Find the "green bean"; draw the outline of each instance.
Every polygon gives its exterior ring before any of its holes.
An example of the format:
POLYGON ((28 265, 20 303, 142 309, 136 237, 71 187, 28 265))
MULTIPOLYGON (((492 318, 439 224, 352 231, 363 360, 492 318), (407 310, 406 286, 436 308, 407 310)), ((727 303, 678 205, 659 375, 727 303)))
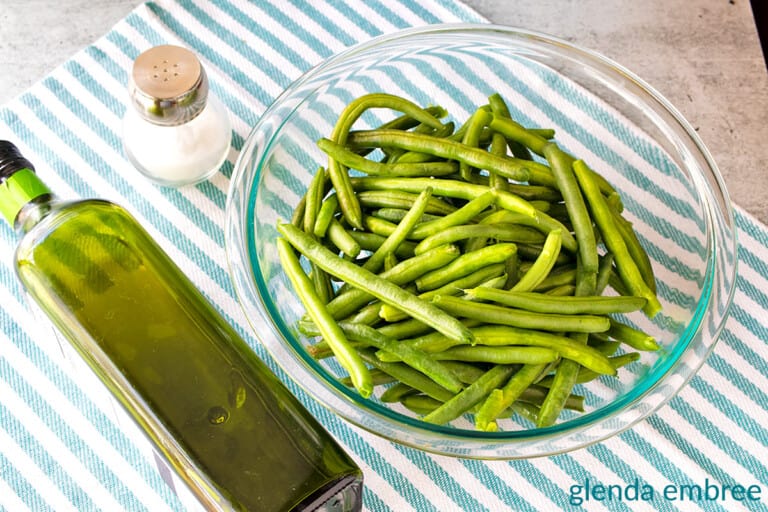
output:
POLYGON ((647 301, 643 311, 652 319, 661 309, 661 305, 656 295, 646 284, 617 227, 610 209, 591 176, 588 168, 582 161, 578 160, 572 165, 580 186, 590 206, 593 217, 600 230, 603 241, 609 250, 614 256, 619 275, 624 283, 633 295, 644 297, 647 301))
POLYGON ((520 278, 512 288, 512 291, 527 291, 534 290, 548 275, 554 266, 562 244, 562 233, 558 228, 548 233, 541 252, 539 256, 531 267, 520 278))
POLYGON ((507 243, 498 243, 473 252, 461 255, 453 261, 442 267, 425 274, 415 280, 418 290, 423 292, 437 288, 486 266, 491 264, 503 262, 516 252, 516 245, 507 243))
POLYGON ((482 304, 447 296, 438 295, 432 299, 432 303, 452 314, 457 316, 475 319, 489 323, 531 329, 550 331, 585 332, 606 332, 610 326, 608 317, 589 315, 564 315, 536 313, 488 304, 482 304))
POLYGON ((600 257, 599 262, 598 271, 596 279, 595 294, 602 294, 608 285, 614 258, 612 254, 609 252, 600 257))
POLYGON ((572 168, 572 158, 561 150, 555 143, 550 142, 543 146, 542 151, 549 163, 561 194, 578 243, 578 253, 580 258, 581 272, 580 281, 584 281, 589 288, 594 288, 598 269, 598 257, 597 246, 591 219, 588 212, 585 202, 572 168))
POLYGON ((562 297, 548 296, 537 293, 510 291, 479 287, 466 291, 469 298, 477 298, 494 302, 515 308, 542 313, 577 314, 594 314, 603 315, 615 313, 625 313, 640 310, 645 303, 645 299, 637 297, 605 296, 584 296, 562 297))
MULTIPOLYGON (((403 286, 429 271, 442 267, 461 255, 456 245, 444 245, 421 255, 402 261, 391 269, 381 273, 379 277, 399 286, 403 286)), ((354 312, 374 298, 374 295, 363 289, 352 288, 336 296, 326 307, 335 319, 341 319, 354 312)))
POLYGON ((314 235, 318 237, 323 237, 326 235, 328 228, 336 213, 338 208, 338 199, 335 193, 332 194, 322 202, 321 206, 316 218, 313 230, 314 235))
POLYGON ((386 336, 396 339, 402 339, 423 334, 430 331, 432 329, 422 322, 418 320, 410 318, 401 322, 393 323, 377 327, 377 330, 386 336))
POLYGON ((484 431, 494 431, 499 430, 495 420, 500 417, 504 410, 511 406, 522 394, 539 376, 546 367, 546 364, 535 364, 533 365, 525 365, 515 372, 503 387, 494 389, 488 396, 481 406, 475 417, 475 424, 478 429, 484 431))
MULTIPOLYGON (((476 110, 469 120, 461 142, 470 147, 478 147, 480 140, 480 134, 482 130, 489 122, 491 115, 487 110, 481 107, 476 110)), ((468 182, 471 174, 471 167, 466 161, 460 161, 460 175, 468 182)))
POLYGON ((519 182, 530 182, 535 184, 551 186, 555 183, 548 166, 532 161, 524 160, 511 157, 502 157, 488 153, 487 151, 445 138, 440 138, 394 130, 371 130, 367 131, 358 131, 350 135, 347 141, 352 148, 376 146, 374 147, 397 148, 422 152, 482 169, 507 177, 519 182))
POLYGON ((305 196, 306 200, 303 222, 303 228, 306 233, 313 233, 316 220, 324 194, 325 170, 321 167, 315 173, 310 183, 305 196))
POLYGON ((609 328, 606 334, 615 339, 637 350, 644 351, 655 351, 661 349, 654 337, 638 329, 614 319, 610 319, 610 328, 609 328))
POLYGON ((323 303, 329 303, 333 298, 335 293, 330 278, 327 273, 312 263, 311 268, 310 277, 316 292, 323 303))
MULTIPOLYGON (((423 300, 429 300, 434 296, 439 294, 452 295, 457 295, 463 292, 465 288, 479 285, 489 280, 503 275, 504 269, 504 264, 499 263, 485 266, 467 275, 450 282, 438 288, 418 294, 418 297, 423 300)), ((397 308, 384 303, 380 309, 379 316, 389 322, 398 321, 408 317, 397 308)))
MULTIPOLYGON (((277 244, 280 259, 284 269, 300 298, 305 305, 309 314, 330 346, 342 367, 346 369, 359 393, 364 397, 370 396, 373 386, 369 371, 355 350, 351 347, 342 330, 326 309, 325 305, 317 295, 311 282, 303 270, 290 244, 284 239, 278 239, 277 244)), ((293 226, 287 224, 298 233, 315 243, 312 238, 293 226)))
MULTIPOLYGON (((370 369, 369 371, 374 387, 395 382, 395 379, 391 376, 377 369, 370 369)), ((349 387, 354 387, 351 377, 346 376, 339 379, 342 384, 349 387)))
MULTIPOLYGON (((502 157, 507 156, 507 143, 505 138, 500 134, 494 133, 492 137, 490 152, 495 155, 502 157)), ((509 180, 505 177, 491 172, 489 175, 489 181, 488 185, 495 189, 508 191, 510 186, 509 180)), ((528 187, 520 187, 524 189, 528 187)))
MULTIPOLYGON (((386 220, 390 222, 397 223, 401 221, 407 213, 408 209, 390 208, 380 208, 371 212, 372 216, 386 220)), ((421 216, 420 222, 425 222, 438 219, 440 216, 426 213, 421 216)))
POLYGON ((408 177, 419 176, 441 176, 455 173, 460 168, 455 162, 445 161, 409 163, 384 163, 373 161, 345 148, 345 147, 325 138, 317 140, 317 146, 331 158, 349 168, 358 170, 369 175, 408 177))
POLYGON ((304 212, 306 208, 306 193, 299 201, 294 210, 292 214, 291 220, 291 224, 299 228, 302 228, 304 224, 304 212))
POLYGON ((548 143, 547 139, 539 135, 528 130, 507 116, 502 116, 495 113, 489 122, 489 128, 500 133, 509 139, 517 141, 540 156, 544 156, 543 152, 544 146, 548 143))
POLYGON ((441 352, 431 353, 432 357, 437 361, 450 360, 458 360, 468 362, 481 362, 497 364, 536 364, 553 362, 559 358, 559 354, 555 350, 543 347, 527 346, 476 346, 456 346, 441 352))
POLYGON ((494 191, 490 190, 471 200, 461 208, 439 219, 423 223, 416 226, 410 236, 411 239, 423 239, 440 232, 450 227, 467 223, 478 214, 487 208, 495 202, 496 198, 494 191))
POLYGON ((398 356, 401 361, 428 377, 444 388, 455 393, 463 389, 463 385, 451 371, 429 355, 423 352, 401 343, 382 334, 378 331, 366 325, 349 323, 341 323, 340 326, 348 339, 357 341, 398 356))
MULTIPOLYGON (((407 130, 415 127, 424 122, 408 114, 404 114, 380 125, 379 128, 384 129, 392 129, 407 130)), ((445 108, 438 106, 428 106, 420 109, 438 119, 444 118, 448 113, 445 108)))
POLYGON ((411 394, 403 397, 400 402, 404 407, 418 415, 422 416, 431 412, 441 405, 443 402, 422 394, 411 394))
MULTIPOLYGON (((348 234, 358 243, 362 250, 371 251, 375 251, 384 241, 386 237, 378 234, 360 231, 347 231, 348 234)), ((395 249, 394 253, 397 257, 402 259, 407 258, 411 258, 414 254, 416 242, 404 241, 395 249)))
MULTIPOLYGON (((381 93, 372 93, 360 97, 349 103, 341 113, 331 135, 331 140, 342 145, 346 143, 351 127, 364 111, 373 108, 388 108, 400 111, 422 122, 437 128, 443 125, 439 120, 413 103, 397 96, 381 93)), ((328 172, 339 199, 340 207, 345 218, 352 227, 362 229, 362 216, 359 202, 351 186, 349 175, 340 163, 329 156, 328 163, 328 172)))
POLYGON ((403 363, 390 363, 379 361, 372 351, 366 350, 360 350, 360 357, 372 366, 392 376, 398 381, 403 383, 433 398, 442 402, 450 399, 455 394, 446 389, 419 371, 403 363))
POLYGON ((385 403, 392 403, 399 402, 403 397, 417 392, 415 389, 401 382, 397 382, 382 393, 380 397, 380 400, 385 403))
POLYGON ((400 287, 384 279, 341 258, 329 251, 310 236, 305 234, 291 225, 282 223, 278 225, 278 231, 300 252, 311 261, 316 263, 327 272, 340 278, 353 286, 364 289, 382 301, 396 305, 413 317, 423 321, 448 336, 471 341, 473 335, 460 321, 433 305, 420 300, 414 295, 405 291, 400 287))
MULTIPOLYGON (((601 374, 613 374, 614 372, 606 357, 594 348, 562 335, 522 328, 496 325, 483 325, 471 328, 476 346, 502 347, 507 346, 533 346, 547 348, 557 351, 562 357, 576 362, 601 374)), ((428 353, 441 352, 460 345, 457 341, 449 339, 438 332, 421 337, 401 342, 428 353)))
MULTIPOLYGON (((542 406, 550 390, 540 385, 532 385, 525 390, 518 400, 530 403, 537 405, 542 406)), ((571 393, 567 395, 562 408, 583 412, 584 410, 584 396, 571 393)), ((542 421, 540 417, 538 421, 542 421)))
POLYGON ((353 258, 358 256, 361 251, 361 247, 357 242, 344 228, 339 221, 335 219, 331 219, 327 231, 328 239, 340 250, 345 254, 353 258))
MULTIPOLYGON (((399 208, 408 211, 420 192, 427 186, 430 186, 428 182, 422 182, 424 186, 409 192, 403 190, 395 189, 364 190, 357 193, 360 203, 365 207, 386 207, 399 208)), ((443 215, 449 214, 458 208, 440 199, 433 196, 430 200, 425 212, 430 214, 443 215)))
POLYGON ((465 384, 472 384, 484 374, 487 369, 485 366, 483 367, 470 363, 462 361, 446 360, 441 363, 446 367, 461 381, 465 384))
POLYGON ((618 212, 612 208, 611 211, 614 217, 616 225, 626 245, 629 252, 636 264, 643 280, 652 292, 656 293, 656 283, 652 266, 648 255, 641 244, 631 223, 627 220, 618 212))
POLYGON ((545 292, 557 287, 572 285, 576 282, 576 277, 577 271, 575 267, 571 265, 563 265, 560 269, 557 268, 550 272, 547 278, 537 285, 534 291, 541 292, 545 292))
MULTIPOLYGON (((639 360, 640 356, 639 352, 631 352, 616 356, 607 358, 613 368, 617 370, 622 367, 639 360)), ((604 375, 593 371, 587 368, 581 367, 578 371, 578 375, 575 382, 578 384, 584 384, 592 381, 604 375)), ((551 387, 554 379, 552 375, 549 375, 539 381, 539 385, 543 387, 551 387)))
POLYGON ((515 366, 509 365, 497 365, 489 370, 475 382, 428 414, 423 417, 423 420, 435 424, 444 424, 460 416, 470 409, 487 395, 491 390, 496 388, 508 378, 515 369, 515 366))
POLYGON ((406 238, 411 233, 424 212, 428 202, 432 195, 432 189, 428 187, 422 191, 414 202, 408 213, 395 229, 374 252, 361 268, 368 270, 376 273, 381 267, 385 256, 395 250, 406 238))
POLYGON ((565 284, 550 288, 543 292, 544 295, 551 296, 563 297, 568 296, 573 296, 575 293, 575 285, 571 284, 565 284))
MULTIPOLYGON (((379 178, 368 177, 364 178, 352 178, 351 181, 354 188, 361 191, 368 190, 395 190, 409 192, 419 192, 429 185, 433 188, 435 195, 470 200, 488 191, 490 188, 480 185, 475 185, 456 180, 415 178, 379 178)), ((496 197, 496 205, 503 209, 519 213, 528 218, 532 226, 545 233, 555 229, 563 229, 563 246, 570 251, 575 251, 577 247, 575 239, 570 232, 566 231, 561 223, 538 210, 529 202, 513 194, 503 191, 495 191, 496 197)))

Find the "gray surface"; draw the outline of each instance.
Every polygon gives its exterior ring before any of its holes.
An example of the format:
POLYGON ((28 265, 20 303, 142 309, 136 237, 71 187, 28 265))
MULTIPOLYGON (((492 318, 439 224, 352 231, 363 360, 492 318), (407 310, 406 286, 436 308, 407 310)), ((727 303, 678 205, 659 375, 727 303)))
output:
MULTIPOLYGON (((464 0, 492 22, 546 32, 598 51, 622 64, 639 75, 670 100, 695 127, 718 164, 734 201, 768 225, 768 78, 748 0, 475 0, 464 0)), ((0 0, 0 104, 20 93, 80 49, 105 33, 141 1, 135 0, 0 0)))

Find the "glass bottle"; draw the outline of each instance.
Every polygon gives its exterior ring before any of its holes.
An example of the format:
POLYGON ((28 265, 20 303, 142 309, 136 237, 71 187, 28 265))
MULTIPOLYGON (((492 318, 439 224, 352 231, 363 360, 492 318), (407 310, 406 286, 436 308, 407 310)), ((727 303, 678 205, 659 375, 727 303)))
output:
POLYGON ((125 154, 137 170, 152 181, 165 186, 179 186, 193 184, 207 179, 221 167, 229 152, 231 140, 231 124, 227 111, 221 103, 209 90, 209 82, 204 68, 195 54, 186 48, 172 45, 159 45, 141 53, 134 61, 128 86, 130 102, 123 119, 123 143, 125 154))
POLYGON ((362 505, 362 473, 354 462, 243 341, 132 216, 120 206, 104 200, 59 201, 36 175, 33 168, 12 143, 0 140, 0 212, 21 236, 14 259, 18 276, 36 302, 131 415, 205 508, 211 510, 356 512, 362 505))

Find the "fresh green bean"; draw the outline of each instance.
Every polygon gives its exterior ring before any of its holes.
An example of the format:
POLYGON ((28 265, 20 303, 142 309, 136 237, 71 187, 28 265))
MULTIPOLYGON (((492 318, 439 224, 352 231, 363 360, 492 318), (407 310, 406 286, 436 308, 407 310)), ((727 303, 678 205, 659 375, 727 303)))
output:
POLYGON ((455 316, 476 319, 492 324, 507 325, 515 327, 548 331, 587 332, 606 332, 610 326, 608 317, 591 315, 564 315, 536 313, 488 304, 482 304, 447 296, 439 295, 432 298, 432 303, 436 305, 455 316))
POLYGON ((562 240, 562 233, 559 229, 555 229, 548 234, 545 240, 541 253, 534 263, 520 278, 512 288, 512 291, 530 291, 535 289, 547 277, 554 266, 560 251, 562 240))
POLYGON ((538 243, 544 241, 545 237, 542 233, 526 226, 511 224, 465 224, 457 226, 452 226, 423 239, 415 246, 414 253, 419 254, 429 249, 445 244, 476 237, 483 237, 505 242, 538 243))
MULTIPOLYGON (((375 251, 384 241, 386 237, 378 234, 360 231, 348 231, 346 232, 358 243, 362 250, 371 251, 375 251)), ((403 259, 414 257, 416 242, 404 241, 395 249, 394 253, 397 257, 403 259)))
MULTIPOLYGON (((418 188, 412 187, 410 191, 394 189, 365 190, 357 192, 360 203, 365 207, 388 207, 408 210, 423 189, 431 185, 427 182, 421 182, 425 186, 418 188)), ((441 215, 446 215, 456 210, 456 207, 436 197, 432 197, 425 211, 430 214, 441 215)))
MULTIPOLYGON (((324 304, 318 296, 312 283, 304 272, 290 244, 284 239, 278 239, 277 244, 280 260, 296 292, 307 308, 309 314, 330 346, 342 367, 346 369, 359 393, 364 397, 369 397, 374 387, 368 369, 354 349, 350 345, 342 330, 328 312, 324 304)), ((310 236, 305 234, 293 226, 287 224, 298 233, 315 243, 310 236)))
POLYGON ((326 235, 328 228, 338 209, 338 199, 335 193, 332 194, 322 202, 321 206, 316 218, 313 230, 314 235, 318 237, 323 237, 326 235))
MULTIPOLYGON (((379 277, 399 286, 403 286, 433 269, 440 268, 460 256, 459 249, 454 245, 444 245, 421 255, 402 261, 391 269, 381 273, 379 277)), ((353 313, 373 299, 374 295, 363 289, 352 288, 336 296, 326 307, 335 319, 341 319, 353 313)))
MULTIPOLYGON (((562 357, 576 362, 600 374, 611 374, 615 373, 606 357, 594 348, 562 335, 522 328, 498 325, 482 325, 471 327, 476 346, 504 347, 509 346, 533 346, 547 348, 557 351, 562 357)), ((448 338, 438 333, 434 333, 402 342, 427 353, 438 353, 460 345, 457 341, 448 338)))
POLYGON ((615 339, 637 350, 644 351, 655 351, 660 349, 660 345, 656 341, 654 337, 640 330, 615 319, 611 319, 609 328, 606 334, 615 339))
POLYGON ((437 288, 486 266, 491 264, 503 262, 516 252, 516 245, 507 243, 498 243, 470 253, 463 254, 446 265, 423 275, 415 280, 418 290, 423 292, 437 288))
POLYGON ((446 401, 436 409, 423 417, 423 420, 435 424, 444 424, 458 417, 470 409, 484 398, 491 390, 496 388, 507 379, 514 371, 516 367, 512 365, 497 365, 492 368, 461 392, 446 401))
POLYGON ((446 389, 419 371, 403 363, 389 363, 380 361, 371 350, 360 350, 360 357, 372 366, 392 376, 398 381, 403 383, 433 398, 442 402, 449 400, 455 394, 446 389))
POLYGON ((415 389, 401 382, 397 382, 384 391, 379 398, 383 403, 395 403, 400 401, 403 397, 417 392, 415 389))
POLYGON ((473 335, 460 321, 431 304, 423 301, 394 284, 333 254, 310 236, 298 230, 292 224, 278 224, 278 231, 300 252, 327 272, 340 278, 353 286, 364 289, 382 301, 396 305, 413 317, 423 321, 448 336, 471 341, 473 335))
POLYGON ((549 163, 561 194, 578 243, 581 276, 578 280, 584 282, 583 286, 595 287, 596 277, 598 269, 598 256, 597 245, 591 220, 582 194, 572 168, 572 158, 561 150, 555 143, 549 142, 543 146, 543 153, 549 163))
POLYGON ((457 210, 439 219, 422 223, 416 226, 410 236, 411 239, 423 239, 440 232, 450 227, 465 224, 481 212, 496 202, 496 196, 493 190, 489 190, 471 200, 465 205, 457 210))
MULTIPOLYGON (((491 115, 486 109, 481 107, 476 110, 467 123, 467 127, 462 139, 462 143, 470 147, 475 148, 479 146, 480 138, 480 134, 482 130, 489 122, 491 115)), ((472 168, 466 161, 460 161, 460 172, 461 176, 464 180, 469 181, 471 176, 472 168)))
POLYGON ((310 183, 305 196, 306 200, 303 222, 303 229, 308 233, 313 233, 316 220, 324 194, 325 175, 325 171, 321 166, 315 173, 310 183))
POLYGON ((407 163, 384 163, 373 161, 345 148, 345 147, 325 138, 317 140, 317 146, 331 158, 349 168, 357 170, 369 175, 406 177, 421 176, 440 176, 453 174, 459 170, 459 166, 454 162, 446 161, 407 163))
POLYGON ((413 151, 419 151, 450 160, 455 160, 462 163, 504 176, 519 182, 530 182, 535 184, 551 186, 555 183, 548 166, 532 161, 524 160, 511 157, 502 157, 489 153, 483 149, 471 146, 445 138, 440 138, 396 130, 370 130, 368 131, 358 131, 350 135, 347 141, 352 148, 371 147, 400 148, 413 151))
MULTIPOLYGON (((390 208, 380 208, 371 212, 372 216, 386 220, 390 222, 397 223, 401 221, 407 213, 408 209, 390 208)), ((420 222, 425 222, 438 219, 440 216, 426 213, 421 216, 420 222)))
POLYGON ((450 360, 458 360, 468 362, 480 362, 498 364, 536 364, 553 362, 559 358, 558 352, 550 348, 531 346, 456 346, 441 352, 431 353, 432 357, 437 361, 450 360))
POLYGON ((646 284, 617 227, 610 209, 593 179, 588 167, 582 161, 578 160, 572 165, 580 186, 590 206, 594 220, 598 226, 603 240, 608 249, 614 256, 617 269, 622 280, 633 295, 644 297, 647 301, 643 311, 652 319, 661 309, 661 305, 656 295, 646 284))
POLYGON ((340 326, 348 339, 357 341, 395 355, 403 362, 431 379, 441 386, 450 391, 456 393, 463 389, 463 385, 455 375, 438 361, 427 354, 386 336, 373 328, 362 324, 346 323, 341 323, 340 326))
MULTIPOLYGON (((491 279, 501 276, 506 280, 506 276, 503 276, 504 268, 504 263, 498 263, 485 266, 473 272, 432 290, 418 294, 418 297, 423 300, 429 300, 434 296, 439 294, 450 295, 458 295, 462 293, 465 288, 479 285, 486 282, 491 279)), ((408 317, 397 308, 387 304, 383 304, 379 312, 379 316, 389 322, 398 321, 408 317)))
MULTIPOLYGON (((613 367, 617 370, 635 361, 639 360, 640 356, 639 352, 630 352, 621 355, 607 358, 608 360, 613 367)), ((578 384, 584 384, 592 381, 604 375, 593 371, 587 368, 581 367, 578 371, 578 375, 575 382, 578 384)), ((538 383, 540 386, 548 388, 552 386, 554 378, 551 374, 542 379, 538 383)))
POLYGON ((411 233, 424 212, 432 193, 431 187, 427 187, 422 191, 414 202, 408 213, 395 229, 373 253, 367 261, 361 267, 372 272, 379 271, 386 255, 394 251, 406 238, 411 233))
POLYGON ((484 431, 494 431, 499 430, 495 420, 500 417, 504 410, 511 406, 522 394, 540 375, 547 365, 545 364, 536 364, 532 365, 524 365, 517 371, 512 376, 503 387, 498 387, 491 392, 481 406, 475 417, 475 424, 478 429, 484 431))
POLYGON ((629 252, 636 264, 643 280, 652 292, 656 293, 656 283, 652 265, 648 255, 641 243, 631 223, 627 220, 618 212, 612 208, 611 211, 615 220, 615 224, 619 231, 626 245, 629 252))
POLYGON ((596 279, 595 294, 597 295, 602 294, 608 285, 614 258, 612 254, 609 252, 600 257, 599 262, 598 271, 596 279))
MULTIPOLYGON (((348 104, 339 117, 331 135, 331 140, 342 145, 346 143, 351 127, 364 111, 373 108, 387 108, 400 111, 420 121, 436 128, 441 127, 442 123, 428 112, 422 109, 417 105, 403 98, 393 95, 382 93, 371 93, 357 98, 348 104)), ((328 173, 338 196, 341 209, 347 222, 354 228, 362 229, 362 215, 359 202, 351 186, 349 175, 343 165, 329 156, 328 163, 328 173)))
MULTIPOLYGON (((407 192, 419 192, 427 186, 432 186, 435 195, 470 200, 488 191, 490 188, 480 185, 475 185, 456 180, 440 179, 412 178, 408 179, 394 178, 365 177, 365 178, 351 178, 352 185, 358 191, 373 190, 395 190, 407 192)), ((511 193, 503 191, 493 191, 496 195, 496 205, 506 210, 519 213, 528 218, 532 226, 546 233, 554 229, 562 229, 563 246, 570 251, 575 251, 577 247, 576 241, 569 231, 565 230, 562 224, 534 207, 531 203, 511 193)))
POLYGON ((605 296, 579 296, 561 297, 549 296, 537 293, 508 291, 489 288, 478 287, 467 291, 468 298, 476 298, 493 302, 520 309, 542 313, 577 314, 590 314, 605 315, 615 313, 626 313, 640 310, 645 303, 645 299, 637 297, 605 296))
POLYGON ((328 239, 340 250, 345 254, 353 258, 357 257, 361 251, 361 247, 348 231, 346 231, 339 221, 335 219, 331 219, 327 231, 328 239))

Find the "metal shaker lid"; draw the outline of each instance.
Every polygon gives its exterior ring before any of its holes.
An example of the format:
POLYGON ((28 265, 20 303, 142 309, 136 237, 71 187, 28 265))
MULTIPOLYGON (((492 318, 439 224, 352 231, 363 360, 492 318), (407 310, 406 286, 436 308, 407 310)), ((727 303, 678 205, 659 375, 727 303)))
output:
POLYGON ((185 48, 172 45, 162 45, 151 48, 139 55, 134 62, 129 84, 129 92, 132 104, 143 118, 153 123, 163 125, 175 125, 182 124, 196 117, 205 108, 208 92, 208 81, 205 71, 196 55, 185 48))

